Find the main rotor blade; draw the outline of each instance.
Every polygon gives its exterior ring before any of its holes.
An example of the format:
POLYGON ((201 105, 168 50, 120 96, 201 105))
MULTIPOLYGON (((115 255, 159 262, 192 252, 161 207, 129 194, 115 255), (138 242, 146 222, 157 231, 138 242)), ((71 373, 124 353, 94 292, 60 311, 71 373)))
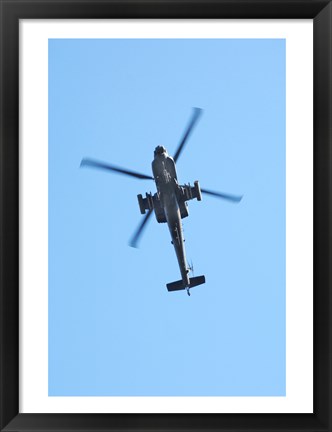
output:
POLYGON ((142 221, 138 227, 135 233, 132 237, 129 243, 130 246, 136 248, 138 247, 138 242, 139 238, 142 234, 143 230, 145 227, 153 211, 154 210, 149 210, 147 214, 144 217, 142 221))
POLYGON ((176 162, 180 155, 189 136, 202 112, 202 109, 198 108, 193 108, 193 113, 190 121, 188 126, 176 151, 173 158, 175 162, 176 162))
POLYGON ((236 196, 234 195, 217 192, 201 188, 201 192, 205 194, 210 195, 215 197, 224 199, 237 203, 241 201, 243 196, 236 196))
POLYGON ((120 167, 95 160, 88 158, 83 158, 81 162, 80 167, 87 167, 85 166, 96 168, 104 169, 106 170, 115 172, 133 177, 140 179, 149 179, 153 180, 155 179, 151 176, 150 176, 133 171, 125 169, 120 167))

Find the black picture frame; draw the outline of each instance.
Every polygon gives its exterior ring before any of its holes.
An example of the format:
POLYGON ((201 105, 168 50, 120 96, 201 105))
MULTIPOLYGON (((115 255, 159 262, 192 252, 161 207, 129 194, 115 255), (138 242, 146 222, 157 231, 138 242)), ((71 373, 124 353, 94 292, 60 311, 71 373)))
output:
POLYGON ((1 431, 116 431, 143 431, 147 430, 166 431, 207 431, 211 430, 228 431, 332 431, 331 404, 332 365, 331 344, 331 226, 331 202, 332 108, 331 100, 332 22, 332 1, 322 0, 156 0, 0 0, 1 57, 0 154, 0 263, 1 314, 0 425, 1 431), (314 414, 92 414, 19 414, 19 180, 19 19, 38 19, 163 18, 193 18, 298 19, 311 18, 314 24, 314 346, 314 414))

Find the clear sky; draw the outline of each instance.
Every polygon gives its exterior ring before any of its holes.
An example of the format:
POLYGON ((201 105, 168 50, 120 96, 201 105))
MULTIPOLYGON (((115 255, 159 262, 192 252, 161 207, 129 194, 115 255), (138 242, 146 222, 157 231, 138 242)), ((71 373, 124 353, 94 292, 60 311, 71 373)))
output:
POLYGON ((285 358, 285 41, 281 39, 157 40, 49 40, 49 396, 280 396, 286 392, 285 358), (234 204, 204 195, 202 202, 189 201, 189 217, 183 220, 187 258, 194 263, 195 276, 205 274, 206 284, 192 288, 190 297, 183 291, 168 293, 165 284, 181 278, 167 226, 152 218, 136 250, 127 245, 141 218, 136 195, 156 190, 153 181, 135 179, 79 166, 83 157, 90 157, 152 175, 151 166, 155 145, 163 145, 173 154, 191 115, 192 107, 201 107, 204 111, 177 163, 179 183, 199 181, 201 187, 244 196, 240 204, 234 204))

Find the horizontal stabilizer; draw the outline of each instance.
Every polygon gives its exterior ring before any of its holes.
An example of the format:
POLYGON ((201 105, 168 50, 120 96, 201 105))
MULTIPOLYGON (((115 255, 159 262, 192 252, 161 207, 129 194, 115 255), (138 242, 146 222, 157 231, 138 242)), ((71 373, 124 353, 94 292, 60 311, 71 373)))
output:
POLYGON ((182 290, 187 288, 191 288, 201 284, 205 283, 205 276, 196 276, 198 277, 194 277, 190 278, 190 285, 188 286, 181 280, 167 284, 166 286, 167 286, 168 291, 173 291, 182 290))
POLYGON ((206 283, 205 282, 205 276, 203 275, 204 276, 199 276, 190 278, 190 288, 194 287, 198 285, 206 283))

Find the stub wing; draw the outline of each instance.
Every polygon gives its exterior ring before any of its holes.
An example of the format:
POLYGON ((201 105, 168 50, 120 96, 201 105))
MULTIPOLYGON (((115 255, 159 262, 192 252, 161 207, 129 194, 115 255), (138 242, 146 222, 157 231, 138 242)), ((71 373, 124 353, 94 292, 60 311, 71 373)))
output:
POLYGON ((199 201, 203 200, 202 199, 201 191, 200 186, 198 181, 196 181, 195 180, 193 188, 190 184, 182 186, 181 185, 182 193, 183 197, 185 201, 188 201, 196 198, 199 201))
POLYGON ((201 276, 199 276, 190 278, 190 285, 188 286, 181 280, 170 283, 166 285, 169 292, 170 291, 176 291, 194 287, 198 285, 206 283, 205 282, 205 276, 203 275, 201 276))

